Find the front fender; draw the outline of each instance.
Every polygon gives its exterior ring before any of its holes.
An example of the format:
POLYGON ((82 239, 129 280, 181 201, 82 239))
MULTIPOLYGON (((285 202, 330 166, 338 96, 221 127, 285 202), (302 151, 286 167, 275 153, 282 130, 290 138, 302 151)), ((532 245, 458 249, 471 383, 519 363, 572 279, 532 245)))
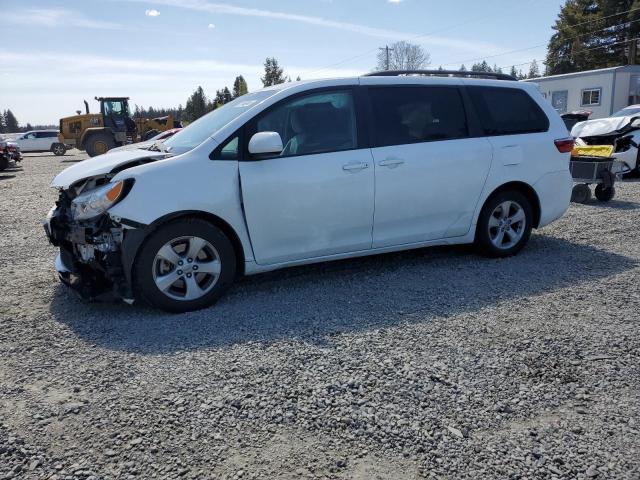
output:
POLYGON ((180 212, 186 211, 203 212, 222 219, 235 233, 242 246, 245 260, 250 261, 254 259, 242 209, 238 165, 238 161, 214 161, 191 154, 193 151, 183 155, 125 170, 114 177, 113 181, 132 177, 135 181, 131 190, 125 198, 109 210, 111 217, 118 217, 124 224, 135 228, 136 224, 143 227, 180 212))

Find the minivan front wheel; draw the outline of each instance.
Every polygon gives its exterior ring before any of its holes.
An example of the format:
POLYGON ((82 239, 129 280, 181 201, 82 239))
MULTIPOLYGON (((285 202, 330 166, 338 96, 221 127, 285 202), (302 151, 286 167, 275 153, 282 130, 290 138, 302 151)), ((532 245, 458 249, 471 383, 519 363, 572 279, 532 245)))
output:
POLYGON ((143 246, 135 267, 135 280, 140 294, 147 302, 166 311, 183 312, 204 308, 213 304, 233 281, 236 271, 236 259, 232 244, 223 232, 212 224, 200 219, 185 219, 169 223, 155 231, 143 246))
POLYGON ((528 241, 531 232, 533 216, 530 202, 524 195, 517 191, 504 191, 490 198, 484 206, 478 221, 476 237, 476 245, 482 254, 493 257, 505 257, 513 255, 520 251, 528 241))

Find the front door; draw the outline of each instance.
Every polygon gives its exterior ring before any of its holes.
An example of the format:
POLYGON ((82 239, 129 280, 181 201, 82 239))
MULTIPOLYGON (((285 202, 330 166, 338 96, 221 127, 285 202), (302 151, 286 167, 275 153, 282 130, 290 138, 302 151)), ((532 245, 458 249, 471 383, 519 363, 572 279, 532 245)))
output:
POLYGON ((240 173, 243 201, 249 234, 257 263, 266 265, 371 249, 374 199, 374 171, 370 149, 359 147, 354 97, 351 89, 311 93, 283 101, 260 116, 250 127, 250 133, 270 131, 279 132, 285 147, 281 154, 240 162, 240 173))
POLYGON ((474 212, 490 168, 492 159, 492 147, 486 138, 470 138, 462 97, 457 86, 430 86, 409 85, 405 86, 373 86, 368 89, 373 113, 373 153, 376 173, 375 212, 373 236, 373 248, 424 242, 432 240, 466 235, 471 227, 474 212))

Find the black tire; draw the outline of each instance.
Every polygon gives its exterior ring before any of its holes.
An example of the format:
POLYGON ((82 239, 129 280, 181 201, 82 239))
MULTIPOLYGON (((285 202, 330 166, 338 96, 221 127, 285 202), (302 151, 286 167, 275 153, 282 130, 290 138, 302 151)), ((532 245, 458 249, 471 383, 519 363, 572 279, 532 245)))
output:
POLYGON ((589 186, 585 184, 576 184, 572 190, 571 201, 575 203, 582 203, 582 204, 586 203, 590 200, 592 195, 591 190, 589 186))
MULTIPOLYGON (((174 221, 162 226, 152 233, 142 246, 135 263, 133 272, 134 286, 137 295, 153 306, 169 312, 179 313, 202 309, 214 304, 233 282, 237 273, 235 252, 230 240, 220 229, 206 221, 199 219, 188 218, 174 221), (198 237, 208 242, 214 249, 220 263, 220 271, 216 281, 204 295, 194 300, 178 299, 173 298, 161 290, 156 283, 154 276, 157 268, 156 257, 160 250, 170 242, 185 237, 198 237)), ((186 295, 186 280, 183 275, 174 285, 184 286, 186 295)), ((208 281, 206 274, 199 273, 202 281, 208 281)), ((180 273, 179 267, 186 269, 186 262, 184 267, 175 266, 174 270, 180 273)), ((193 273, 195 282, 197 274, 193 273)), ((181 257, 186 260, 186 255, 181 257)))
POLYGON ((142 135, 141 140, 141 141, 145 141, 149 140, 154 137, 160 133, 158 130, 152 129, 154 130, 150 130, 142 135))
POLYGON ((55 154, 53 155, 59 156, 63 156, 66 152, 66 147, 64 144, 60 143, 54 143, 51 147, 51 152, 55 154))
POLYGON ((110 133, 101 132, 89 135, 91 136, 85 140, 85 148, 90 157, 93 157, 105 153, 109 150, 115 147, 115 141, 113 137, 110 133))
POLYGON ((517 190, 507 190, 496 194, 490 197, 485 203, 479 217, 476 231, 475 246, 479 253, 485 256, 496 258, 508 257, 516 254, 524 247, 529 240, 533 224, 533 210, 529 199, 517 190), (498 227, 490 227, 490 222, 494 216, 495 211, 506 202, 510 202, 520 207, 524 215, 524 224, 521 231, 519 229, 520 223, 515 224, 519 234, 519 238, 513 245, 501 247, 496 246, 492 239, 492 235, 498 227))
POLYGON ((9 167, 9 161, 7 157, 4 154, 0 156, 0 171, 4 171, 5 170, 9 167))
POLYGON ((602 184, 598 184, 595 189, 595 195, 598 200, 602 202, 607 202, 613 199, 615 195, 615 188, 612 184, 610 187, 606 187, 602 184))

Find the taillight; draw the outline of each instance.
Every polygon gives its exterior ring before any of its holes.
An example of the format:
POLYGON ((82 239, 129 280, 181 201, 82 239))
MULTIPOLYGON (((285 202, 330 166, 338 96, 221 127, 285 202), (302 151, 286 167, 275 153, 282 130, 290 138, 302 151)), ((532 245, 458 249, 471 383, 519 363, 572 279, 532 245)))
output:
POLYGON ((558 139, 554 141, 554 143, 557 149, 560 153, 570 153, 573 149, 575 142, 574 138, 570 137, 567 138, 559 139, 558 139))

